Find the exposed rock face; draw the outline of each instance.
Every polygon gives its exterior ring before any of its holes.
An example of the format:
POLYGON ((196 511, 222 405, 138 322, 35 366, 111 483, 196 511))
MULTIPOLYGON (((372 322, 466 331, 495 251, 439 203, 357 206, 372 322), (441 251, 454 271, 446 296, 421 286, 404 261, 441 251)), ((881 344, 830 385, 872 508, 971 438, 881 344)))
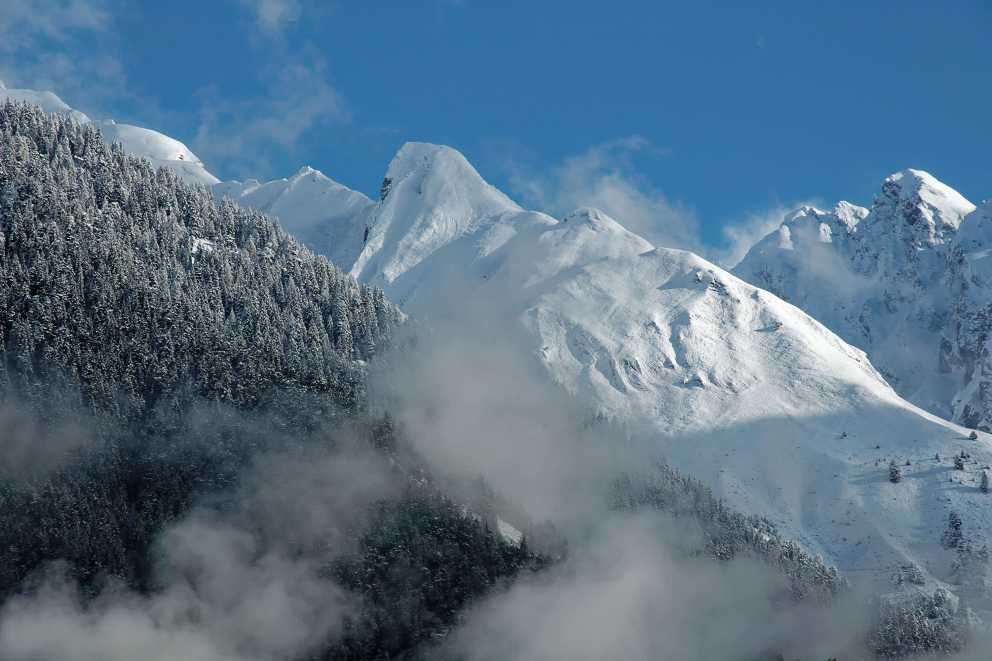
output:
POLYGON ((992 247, 992 209, 988 203, 979 208, 924 171, 905 170, 887 177, 869 210, 842 202, 830 213, 806 206, 787 217, 780 228, 757 243, 734 270, 735 274, 799 306, 853 344, 866 350, 872 361, 903 396, 921 406, 967 426, 992 429, 992 370, 987 343, 992 322, 992 264, 985 264, 992 247))

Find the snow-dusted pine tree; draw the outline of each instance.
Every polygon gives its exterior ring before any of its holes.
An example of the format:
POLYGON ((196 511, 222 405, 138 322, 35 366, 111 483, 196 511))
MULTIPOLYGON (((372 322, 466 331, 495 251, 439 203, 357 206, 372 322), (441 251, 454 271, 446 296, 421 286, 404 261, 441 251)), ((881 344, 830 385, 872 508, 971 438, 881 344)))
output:
POLYGON ((900 468, 896 463, 895 460, 891 460, 889 466, 889 481, 893 483, 899 483, 902 478, 902 472, 900 468))
POLYGON ((944 547, 948 549, 957 548, 961 541, 963 536, 962 529, 962 521, 958 512, 950 511, 948 519, 948 526, 942 536, 941 542, 944 547))

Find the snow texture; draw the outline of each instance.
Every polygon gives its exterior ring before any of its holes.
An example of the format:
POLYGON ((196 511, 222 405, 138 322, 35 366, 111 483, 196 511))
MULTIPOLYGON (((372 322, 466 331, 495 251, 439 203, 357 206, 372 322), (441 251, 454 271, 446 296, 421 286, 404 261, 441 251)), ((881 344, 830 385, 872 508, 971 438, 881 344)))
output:
MULTIPOLYGON (((803 206, 752 248, 732 274, 691 253, 657 247, 597 209, 580 209, 560 219, 523 209, 484 180, 460 153, 447 147, 418 143, 405 144, 389 166, 376 203, 308 167, 282 180, 219 183, 184 145, 153 131, 106 121, 96 123, 109 138, 190 180, 216 185, 214 192, 276 216, 287 229, 363 281, 380 286, 409 313, 427 320, 438 315, 456 316, 474 301, 485 301, 531 351, 548 376, 596 413, 651 430, 658 455, 708 484, 736 509, 764 515, 851 576, 883 581, 904 564, 925 568, 930 583, 950 578, 953 555, 939 544, 950 511, 960 513, 967 536, 984 540, 992 530, 992 509, 979 487, 983 467, 992 463, 992 439, 937 417, 951 418, 970 427, 992 430, 992 204, 977 207, 924 171, 906 169, 887 178, 869 210, 843 201, 828 211, 803 206), (898 464, 902 480, 889 482, 889 463, 898 464), (953 456, 968 453, 963 470, 955 470, 953 456)), ((0 97, 28 101, 83 122, 92 121, 50 93, 0 88, 0 97)), ((500 533, 509 540, 514 532, 500 524, 500 533)))
MULTIPOLYGON (((453 313, 474 299, 498 307, 553 380, 598 413, 653 430, 658 455, 708 484, 735 508, 768 516, 783 530, 854 577, 883 582, 905 563, 929 568, 931 581, 949 578, 952 554, 938 544, 950 510, 959 512, 971 534, 982 539, 992 530, 992 516, 979 486, 980 467, 992 461, 990 438, 967 439, 967 430, 931 414, 900 397, 864 354, 799 308, 691 253, 654 246, 599 210, 582 208, 559 220, 521 208, 485 182, 460 154, 446 147, 408 143, 390 164, 381 201, 334 225, 346 245, 357 228, 371 227, 369 239, 353 264, 341 264, 362 281, 379 285, 414 318, 453 313), (971 457, 965 471, 954 471, 950 457, 966 448, 971 457), (896 485, 887 478, 891 460, 901 465, 902 480, 896 485)), ((791 215, 775 233, 757 245, 745 261, 753 265, 758 255, 773 256, 776 270, 764 280, 773 289, 797 282, 792 300, 801 306, 814 300, 829 321, 857 317, 849 298, 874 293, 875 281, 847 264, 876 262, 876 268, 899 278, 927 251, 948 246, 971 205, 927 174, 909 169, 890 178, 871 211, 845 202, 828 212, 806 207, 791 215), (867 252, 858 235, 883 234, 892 244, 885 255, 867 252), (820 285, 831 268, 837 277, 820 285), (907 226, 885 229, 897 220, 907 226)))
POLYGON ((212 186, 220 181, 208 171, 200 159, 181 142, 153 130, 116 122, 112 120, 93 120, 83 113, 72 108, 52 92, 42 92, 26 89, 8 89, 0 82, 0 103, 7 100, 27 103, 41 107, 46 112, 64 114, 81 124, 92 124, 99 129, 109 143, 119 142, 127 153, 147 158, 157 167, 167 166, 186 181, 212 186))

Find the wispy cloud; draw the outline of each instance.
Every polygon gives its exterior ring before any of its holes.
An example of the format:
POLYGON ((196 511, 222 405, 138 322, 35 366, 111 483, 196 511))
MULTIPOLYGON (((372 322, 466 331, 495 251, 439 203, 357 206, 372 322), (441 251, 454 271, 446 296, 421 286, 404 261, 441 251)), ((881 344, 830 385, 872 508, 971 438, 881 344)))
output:
POLYGON ((557 216, 565 214, 577 207, 588 206, 599 208, 631 230, 659 246, 700 250, 702 246, 696 214, 691 207, 671 199, 636 170, 634 159, 637 155, 662 155, 666 153, 642 136, 631 136, 593 146, 580 154, 568 157, 545 174, 537 174, 518 164, 512 165, 511 188, 529 205, 557 216))
POLYGON ((293 153, 310 130, 326 122, 345 121, 348 117, 343 99, 329 81, 326 66, 319 58, 306 62, 287 58, 274 68, 269 86, 263 95, 236 101, 222 99, 214 89, 202 91, 200 123, 194 142, 194 149, 213 167, 236 176, 262 176, 270 173, 276 154, 293 153))
POLYGON ((743 218, 728 223, 722 228, 723 247, 715 251, 714 257, 724 268, 733 268, 741 261, 753 245, 780 226, 787 214, 805 204, 812 204, 808 201, 791 204, 777 203, 765 209, 744 214, 743 218))
POLYGON ((110 17, 106 4, 103 0, 5 0, 0 17, 0 51, 14 51, 33 46, 40 40, 63 42, 79 33, 105 29, 110 17))
POLYGON ((299 20, 301 13, 300 0, 240 0, 240 4, 251 12, 260 31, 266 35, 273 36, 279 35, 289 24, 299 20))
POLYGON ((0 11, 0 78, 9 86, 24 87, 55 92, 83 111, 99 116, 111 114, 110 109, 119 105, 122 100, 132 100, 122 62, 115 49, 112 29, 113 15, 111 0, 5 0, 0 11))
POLYGON ((381 459, 342 437, 340 451, 320 448, 282 450, 260 455, 238 489, 218 508, 204 504, 157 534, 152 571, 155 590, 139 593, 110 578, 99 585, 96 595, 81 588, 64 566, 56 564, 40 571, 32 587, 0 604, 0 659, 99 659, 108 661, 192 659, 231 661, 306 658, 340 634, 345 616, 354 614, 359 598, 333 581, 326 569, 333 560, 352 550, 352 530, 361 525, 371 503, 395 497, 396 485, 381 459))
POLYGON ((578 154, 566 158, 542 174, 516 160, 510 160, 510 185, 514 193, 527 205, 557 216, 565 214, 579 206, 589 206, 601 209, 632 231, 661 247, 688 249, 727 268, 735 266, 755 243, 780 225, 787 213, 812 201, 776 202, 763 209, 747 212, 724 222, 718 237, 705 237, 701 230, 701 222, 691 203, 676 200, 668 196, 639 171, 636 159, 647 155, 666 156, 668 151, 658 148, 642 136, 630 136, 596 145, 578 154))

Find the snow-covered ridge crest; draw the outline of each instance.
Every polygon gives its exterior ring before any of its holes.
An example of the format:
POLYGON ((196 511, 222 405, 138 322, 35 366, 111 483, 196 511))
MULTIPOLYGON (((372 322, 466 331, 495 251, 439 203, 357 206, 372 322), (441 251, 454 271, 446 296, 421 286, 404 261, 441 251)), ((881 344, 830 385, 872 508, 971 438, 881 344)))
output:
MULTIPOLYGON (((659 452, 742 509, 769 516, 787 532, 844 569, 864 570, 886 581, 893 567, 912 561, 924 567, 946 522, 945 501, 938 497, 948 477, 937 469, 902 488, 913 497, 892 499, 883 471, 893 457, 916 462, 953 452, 963 432, 902 400, 862 352, 800 309, 690 253, 656 247, 597 209, 579 209, 559 220, 537 212, 524 211, 486 183, 461 155, 445 147, 416 144, 403 147, 387 171, 378 204, 353 222, 369 225, 368 241, 351 271, 362 281, 375 283, 417 319, 461 319, 468 334, 476 323, 533 353, 545 374, 591 410, 651 430, 659 452)), ((843 291, 873 292, 873 279, 853 271, 838 255, 853 255, 869 210, 844 202, 828 212, 808 207, 787 221, 792 250, 782 249, 778 237, 762 246, 771 258, 789 254, 794 271, 822 283, 831 272, 848 273, 851 280, 824 299, 843 305, 843 291), (836 269, 823 261, 824 275, 802 271, 811 251, 838 259, 836 269)), ((976 494, 964 489, 952 494, 952 507, 969 508, 976 494)), ((983 441, 968 450, 983 461, 992 459, 983 441)), ((975 531, 992 530, 992 518, 974 516, 975 531)))
POLYGON ((310 166, 304 166, 290 177, 262 183, 256 180, 220 182, 212 189, 217 198, 228 197, 242 205, 252 207, 275 218, 286 230, 300 239, 315 251, 326 256, 344 269, 349 269, 362 247, 366 215, 374 204, 368 197, 337 182, 310 166))
POLYGON ((842 241, 813 240, 782 242, 782 234, 788 231, 792 240, 798 232, 794 217, 787 218, 778 231, 759 241, 735 269, 736 274, 800 306, 856 346, 863 348, 901 394, 923 407, 967 425, 992 428, 992 400, 983 404, 974 400, 989 389, 971 383, 985 352, 981 347, 988 335, 985 311, 992 297, 992 280, 981 273, 985 266, 976 259, 992 247, 992 235, 981 211, 959 193, 923 170, 906 169, 886 177, 869 213, 852 225, 842 241))
POLYGON ((369 233, 363 249, 352 267, 352 274, 363 280, 389 283, 453 240, 478 228, 500 214, 518 212, 522 209, 503 193, 487 183, 459 152, 448 147, 423 143, 409 142, 402 147, 389 165, 381 190, 379 203, 372 212, 368 225, 369 233))
POLYGON ((26 89, 10 89, 0 84, 0 102, 7 100, 27 103, 38 106, 47 112, 62 114, 81 124, 92 124, 99 129, 108 142, 119 142, 127 153, 148 159, 157 167, 169 167, 186 181, 212 186, 220 181, 206 169, 202 161, 185 145, 179 141, 153 130, 131 125, 118 123, 111 119, 93 120, 83 113, 72 108, 52 92, 26 89))
POLYGON ((927 172, 915 169, 906 169, 886 177, 878 200, 881 205, 890 201, 901 206, 901 217, 912 224, 922 220, 938 237, 943 230, 957 230, 963 218, 975 210, 975 206, 956 191, 937 179, 927 172))
MULTIPOLYGON (((992 533, 992 518, 975 508, 975 490, 946 491, 947 476, 938 465, 897 487, 888 487, 883 468, 892 458, 912 459, 914 466, 961 449, 963 432, 899 398, 856 345, 884 358, 866 338, 890 338, 929 360, 911 364, 916 372, 895 376, 900 388, 914 378, 942 389, 936 356, 915 349, 932 345, 933 335, 907 333, 904 329, 943 328, 954 304, 933 295, 919 283, 949 282, 936 265, 962 247, 954 236, 968 234, 968 202, 917 170, 890 176, 870 211, 844 202, 830 211, 804 208, 748 255, 769 283, 755 286, 690 253, 657 248, 599 210, 581 209, 560 220, 522 208, 486 182, 459 152, 443 146, 409 142, 392 159, 376 203, 308 167, 276 182, 227 182, 214 191, 277 216, 285 226, 365 282, 382 285, 389 296, 422 319, 443 308, 450 316, 487 309, 487 321, 528 347, 546 374, 590 409, 653 430, 659 454, 705 482, 740 509, 770 516, 787 533, 846 569, 867 569, 885 577, 897 564, 938 559, 934 547, 950 507, 969 512, 969 524, 976 535, 992 533), (858 341, 849 344, 791 303, 809 310, 815 300, 829 329, 847 328, 858 341), (790 303, 758 287, 780 290, 790 303), (884 310, 878 318, 864 312, 884 310)), ((971 364, 972 390, 961 411, 976 410, 988 353, 984 339, 970 346, 957 342, 946 353, 949 374, 961 379, 971 364)), ((992 462, 985 438, 967 445, 977 462, 992 462)), ((980 235, 969 246, 965 265, 981 264, 980 235)), ((968 282, 972 293, 980 273, 970 266, 953 282, 968 282)), ((980 337, 982 314, 975 312, 975 337, 980 337)), ((980 312, 980 296, 966 307, 980 312)), ((179 160, 173 144, 164 155, 179 160)))

